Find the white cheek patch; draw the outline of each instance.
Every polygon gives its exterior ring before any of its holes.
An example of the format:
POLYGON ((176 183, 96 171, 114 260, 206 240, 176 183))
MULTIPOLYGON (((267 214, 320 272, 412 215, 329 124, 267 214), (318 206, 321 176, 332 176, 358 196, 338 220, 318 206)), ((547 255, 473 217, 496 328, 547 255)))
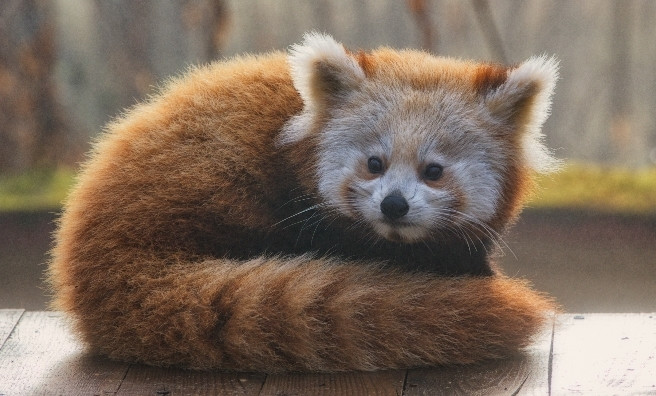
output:
POLYGON ((497 206, 501 195, 501 183, 500 176, 485 162, 475 157, 468 160, 464 159, 458 161, 449 167, 448 170, 458 181, 458 185, 465 197, 465 213, 480 221, 487 221, 491 220, 497 210, 497 206))
POLYGON ((343 202, 342 190, 344 182, 351 182, 355 177, 355 173, 359 166, 361 161, 366 160, 366 156, 357 144, 349 143, 349 140, 345 138, 339 138, 339 134, 334 131, 325 134, 320 144, 317 170, 318 190, 323 200, 344 214, 348 214, 348 207, 350 203, 343 202))
POLYGON ((342 150, 332 150, 329 152, 322 152, 319 159, 317 168, 318 190, 323 200, 333 207, 339 210, 344 214, 348 214, 346 202, 343 202, 342 191, 342 187, 344 182, 352 178, 357 159, 361 156, 360 152, 353 150, 344 149, 342 150))

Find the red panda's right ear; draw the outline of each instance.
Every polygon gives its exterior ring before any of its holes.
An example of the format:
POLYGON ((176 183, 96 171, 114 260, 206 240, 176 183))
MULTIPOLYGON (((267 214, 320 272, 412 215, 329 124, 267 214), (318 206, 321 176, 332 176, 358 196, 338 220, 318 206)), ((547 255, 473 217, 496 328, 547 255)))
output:
POLYGON ((558 162, 543 143, 542 127, 550 112, 551 100, 558 75, 558 62, 555 58, 542 55, 526 60, 518 66, 508 70, 505 76, 498 75, 492 82, 492 88, 485 95, 485 103, 492 116, 500 122, 509 127, 508 129, 516 133, 520 133, 525 162, 533 169, 540 173, 549 172, 558 168, 558 162))
POLYGON ((313 32, 305 35, 303 43, 291 46, 288 60, 291 68, 291 75, 295 88, 299 92, 307 110, 314 112, 320 112, 327 107, 337 103, 358 87, 365 78, 364 72, 355 58, 349 55, 341 44, 328 35, 313 32))

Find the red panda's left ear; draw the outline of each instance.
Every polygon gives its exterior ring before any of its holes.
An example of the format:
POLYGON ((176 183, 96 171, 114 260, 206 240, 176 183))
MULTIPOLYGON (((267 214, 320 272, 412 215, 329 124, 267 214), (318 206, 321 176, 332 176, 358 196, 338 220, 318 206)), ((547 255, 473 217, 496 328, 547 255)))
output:
POLYGON ((533 57, 522 63, 517 67, 508 69, 505 81, 491 91, 486 93, 485 102, 492 115, 501 121, 513 123, 520 123, 527 122, 540 127, 549 115, 551 104, 551 98, 558 75, 558 64, 555 58, 540 57, 533 57))
POLYGON ((326 106, 337 103, 358 87, 365 78, 364 72, 355 58, 349 55, 343 46, 328 35, 316 33, 309 33, 304 36, 303 43, 292 46, 290 50, 289 61, 294 86, 300 94, 307 110, 314 111, 319 111, 326 106))
POLYGON ((542 126, 550 114, 551 100, 558 75, 558 61, 552 57, 541 56, 530 58, 516 67, 508 69, 506 79, 501 84, 485 93, 484 102, 490 113, 498 122, 505 124, 508 129, 522 134, 521 139, 526 161, 531 167, 539 172, 543 172, 555 168, 557 162, 542 143, 543 137, 541 131, 542 126))

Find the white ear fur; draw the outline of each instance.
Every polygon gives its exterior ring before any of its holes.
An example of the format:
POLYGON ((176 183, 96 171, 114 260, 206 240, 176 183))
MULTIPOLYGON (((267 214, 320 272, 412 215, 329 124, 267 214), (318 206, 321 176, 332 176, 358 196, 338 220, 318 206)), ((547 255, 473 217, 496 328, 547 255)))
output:
POLYGON ((492 115, 506 122, 513 122, 522 123, 518 127, 523 130, 522 143, 526 162, 533 169, 542 173, 552 171, 558 168, 559 162, 543 144, 543 135, 540 130, 550 113, 552 97, 556 82, 558 78, 558 62, 555 58, 544 55, 528 59, 517 67, 509 70, 506 81, 487 95, 485 101, 492 115))
POLYGON ((343 46, 328 35, 315 32, 311 32, 304 35, 304 41, 300 44, 296 44, 291 47, 288 60, 290 65, 292 79, 295 87, 300 94, 307 109, 312 110, 324 100, 323 94, 331 95, 337 92, 321 92, 327 89, 322 80, 331 79, 326 83, 336 83, 345 88, 355 88, 365 77, 364 72, 355 59, 347 54, 343 46))

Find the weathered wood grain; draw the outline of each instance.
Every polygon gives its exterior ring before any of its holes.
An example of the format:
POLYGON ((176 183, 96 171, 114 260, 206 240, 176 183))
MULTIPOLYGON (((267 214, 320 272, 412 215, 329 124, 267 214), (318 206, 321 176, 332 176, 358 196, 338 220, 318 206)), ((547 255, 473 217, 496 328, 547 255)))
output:
POLYGON ((21 309, 0 309, 0 349, 9 336, 18 322, 20 318, 25 311, 21 309))
POLYGON ((357 372, 330 374, 298 374, 268 375, 260 394, 264 396, 274 396, 333 395, 386 395, 397 396, 402 394, 404 380, 406 373, 405 369, 375 372, 357 372))
POLYGON ((141 365, 132 365, 129 370, 119 390, 116 395, 156 395, 160 396, 195 395, 258 395, 267 375, 259 373, 229 373, 193 371, 171 368, 160 368, 141 365))
POLYGON ((615 314, 559 315, 555 328, 548 327, 522 357, 502 361, 490 362, 476 366, 404 370, 364 373, 270 375, 241 373, 201 372, 124 364, 86 354, 81 344, 74 338, 61 314, 52 312, 25 312, 21 310, 0 310, 0 395, 80 394, 99 395, 259 395, 428 395, 451 394, 483 395, 542 394, 656 394, 656 314, 615 314))
POLYGON ((427 395, 511 395, 515 394, 528 395, 547 395, 549 391, 549 361, 553 330, 553 318, 536 338, 534 343, 521 355, 510 359, 486 362, 479 365, 415 369, 409 370, 403 394, 408 396, 427 395))
POLYGON ((552 371, 552 394, 557 395, 586 394, 656 394, 656 314, 589 314, 585 315, 561 315, 557 323, 554 337, 552 371))
POLYGON ((52 312, 26 312, 22 316, 13 331, 0 350, 0 395, 40 395, 111 394, 117 391, 129 365, 127 365, 89 356, 84 353, 82 345, 73 337, 60 313, 52 312))

